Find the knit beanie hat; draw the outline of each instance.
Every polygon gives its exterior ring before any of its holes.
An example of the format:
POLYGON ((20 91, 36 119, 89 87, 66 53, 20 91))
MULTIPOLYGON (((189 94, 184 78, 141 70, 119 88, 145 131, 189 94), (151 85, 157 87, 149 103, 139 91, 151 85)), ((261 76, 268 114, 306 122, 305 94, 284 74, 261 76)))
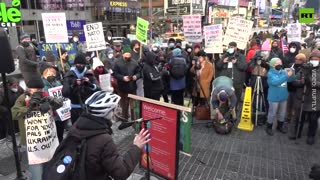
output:
POLYGON ((92 68, 94 71, 97 67, 101 66, 105 66, 104 65, 99 58, 95 57, 93 59, 93 63, 92 68))
POLYGON ((113 49, 109 47, 109 48, 106 49, 106 53, 109 54, 111 54, 109 53, 113 54, 113 49))
POLYGON ((9 86, 13 84, 15 84, 19 83, 19 80, 17 78, 13 77, 8 77, 7 81, 9 86))
POLYGON ((276 61, 281 60, 279 58, 275 57, 276 58, 272 58, 269 63, 270 67, 274 67, 274 66, 276 62, 276 61))
POLYGON ((172 54, 174 57, 181 56, 181 49, 177 48, 175 48, 172 52, 172 54))
POLYGON ((129 53, 131 53, 131 49, 129 45, 124 45, 124 47, 122 49, 122 54, 129 53))
POLYGON ((45 54, 46 60, 46 62, 55 62, 55 57, 52 51, 46 51, 46 56, 45 54))
POLYGON ((295 58, 300 60, 304 62, 306 61, 306 55, 302 53, 300 53, 296 55, 295 58))
POLYGON ((66 50, 61 48, 61 55, 62 55, 68 51, 66 50))
POLYGON ((220 101, 225 102, 228 100, 228 96, 226 92, 223 90, 219 92, 218 95, 217 95, 220 101))
POLYGON ((197 49, 201 49, 201 48, 200 44, 196 44, 194 47, 194 49, 199 48, 197 49))
POLYGON ((44 88, 44 84, 42 79, 41 78, 38 74, 39 73, 33 73, 35 74, 30 74, 30 77, 27 79, 25 79, 25 83, 28 88, 35 88, 40 89, 44 88))
POLYGON ((319 57, 320 59, 320 51, 318 50, 313 50, 310 56, 310 58, 315 57, 319 57))
POLYGON ((27 33, 23 34, 20 36, 20 41, 24 40, 22 39, 30 38, 29 34, 25 34, 27 33))
POLYGON ((75 57, 74 64, 81 64, 86 65, 87 63, 86 64, 86 59, 84 55, 83 54, 79 54, 75 57))
POLYGON ((199 56, 206 57, 207 56, 206 52, 204 50, 200 50, 197 54, 197 56, 198 56, 201 57, 199 56))

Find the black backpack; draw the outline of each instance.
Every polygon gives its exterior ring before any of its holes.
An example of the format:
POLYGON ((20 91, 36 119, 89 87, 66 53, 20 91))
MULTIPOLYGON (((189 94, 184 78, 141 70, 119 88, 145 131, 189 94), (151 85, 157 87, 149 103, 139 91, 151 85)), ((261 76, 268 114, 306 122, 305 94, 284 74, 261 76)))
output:
POLYGON ((85 168, 87 145, 87 140, 98 135, 106 133, 104 132, 88 137, 82 139, 74 136, 69 136, 65 139, 62 142, 58 147, 55 152, 52 159, 48 163, 46 166, 47 168, 43 170, 42 180, 53 180, 53 176, 55 180, 87 180, 86 173, 86 166, 85 168))
POLYGON ((184 58, 180 57, 174 57, 171 59, 170 66, 170 75, 175 79, 181 79, 186 75, 187 67, 186 60, 184 58))

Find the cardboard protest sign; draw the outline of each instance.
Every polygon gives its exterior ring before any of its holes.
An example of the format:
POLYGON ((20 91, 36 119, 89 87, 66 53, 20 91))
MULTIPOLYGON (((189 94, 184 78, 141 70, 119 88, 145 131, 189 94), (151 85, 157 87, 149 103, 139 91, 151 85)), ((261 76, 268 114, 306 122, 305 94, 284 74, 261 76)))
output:
POLYGON ((103 31, 103 27, 101 22, 97 22, 99 23, 93 23, 84 25, 84 29, 86 40, 87 47, 87 51, 95 51, 102 50, 107 48, 103 31))
POLYGON ((26 136, 27 146, 28 160, 30 165, 35 164, 39 164, 47 162, 51 160, 55 151, 59 144, 55 123, 51 116, 51 112, 43 114, 39 111, 33 111, 28 113, 25 117, 25 122, 26 136))
POLYGON ((105 91, 109 91, 109 92, 111 91, 112 93, 113 89, 111 86, 111 75, 109 74, 101 74, 103 75, 99 75, 100 88, 105 91))
POLYGON ((294 23, 292 24, 288 24, 287 27, 287 35, 288 43, 293 42, 301 42, 301 24, 299 23, 294 23))
POLYGON ((62 121, 63 121, 67 120, 71 118, 71 103, 70 99, 64 98, 62 95, 62 90, 63 86, 60 86, 56 87, 48 89, 49 95, 50 96, 56 98, 63 98, 64 100, 63 107, 60 108, 56 110, 57 113, 62 121))
POLYGON ((136 39, 143 44, 147 44, 148 32, 149 22, 143 19, 138 17, 137 20, 136 35, 136 39))
MULTIPOLYGON (((58 50, 58 44, 48 43, 42 43, 38 45, 39 52, 40 58, 40 60, 44 60, 46 55, 46 51, 52 51, 54 55, 58 60, 59 55, 58 50)), ((68 59, 71 64, 72 64, 76 56, 77 52, 77 51, 74 44, 70 43, 62 43, 60 44, 59 44, 61 49, 65 49, 68 53, 68 59)))
POLYGON ((210 53, 223 53, 222 40, 223 33, 222 30, 222 24, 215 24, 217 25, 205 26, 204 27, 205 45, 205 52, 210 53))
POLYGON ((66 22, 66 17, 65 13, 42 13, 42 18, 44 30, 46 41, 48 43, 67 43, 68 41, 68 34, 66 22))
POLYGON ((198 43, 202 42, 202 31, 201 20, 201 16, 199 15, 185 15, 181 18, 183 18, 183 23, 184 35, 185 39, 187 42, 198 43))
POLYGON ((253 21, 247 20, 241 18, 235 17, 231 17, 229 20, 228 26, 226 32, 224 36, 223 43, 224 45, 228 45, 231 42, 236 42, 239 49, 244 49, 247 47, 247 43, 251 34, 253 23, 253 21))

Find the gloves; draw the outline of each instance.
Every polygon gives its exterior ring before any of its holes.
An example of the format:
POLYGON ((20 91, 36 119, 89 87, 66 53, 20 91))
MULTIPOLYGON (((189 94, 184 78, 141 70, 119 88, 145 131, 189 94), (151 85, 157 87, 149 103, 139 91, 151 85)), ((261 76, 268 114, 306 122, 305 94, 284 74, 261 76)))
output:
POLYGON ((44 103, 40 104, 39 109, 42 114, 43 114, 47 113, 50 109, 50 105, 48 101, 45 101, 47 102, 42 102, 44 103))
POLYGON ((315 164, 311 169, 311 171, 309 175, 310 178, 314 180, 320 180, 320 165, 315 164))
POLYGON ((37 92, 33 93, 29 102, 30 106, 34 107, 35 106, 39 105, 41 101, 42 97, 42 92, 38 93, 40 92, 37 92))
POLYGON ((87 86, 92 89, 95 88, 94 84, 88 81, 84 81, 83 83, 86 87, 87 86))

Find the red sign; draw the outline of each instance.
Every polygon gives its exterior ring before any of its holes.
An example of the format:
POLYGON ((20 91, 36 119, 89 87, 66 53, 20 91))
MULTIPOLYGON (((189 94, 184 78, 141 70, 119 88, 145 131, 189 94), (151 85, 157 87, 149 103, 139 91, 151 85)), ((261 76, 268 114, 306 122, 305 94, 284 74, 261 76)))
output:
MULTIPOLYGON (((153 172, 170 180, 174 180, 176 171, 176 162, 177 130, 177 110, 172 109, 162 106, 152 104, 146 102, 142 102, 142 109, 141 107, 142 118, 146 120, 146 119, 163 118, 159 120, 149 121, 148 126, 151 136, 151 140, 149 144, 149 165, 151 172, 153 172)), ((147 166, 147 157, 146 152, 144 147, 142 157, 140 161, 142 166, 146 168, 147 166)))

